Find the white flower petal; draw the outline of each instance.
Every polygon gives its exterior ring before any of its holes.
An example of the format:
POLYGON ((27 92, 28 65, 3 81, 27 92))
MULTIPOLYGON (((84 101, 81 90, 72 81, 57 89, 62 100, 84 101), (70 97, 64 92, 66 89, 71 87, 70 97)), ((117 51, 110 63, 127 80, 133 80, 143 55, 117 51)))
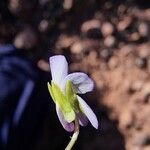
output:
POLYGON ((82 110, 85 114, 86 116, 89 120, 93 126, 94 128, 98 129, 98 121, 96 116, 92 110, 82 98, 77 95, 77 98, 79 102, 80 106, 82 110))
POLYGON ((65 77, 67 76, 68 72, 68 64, 65 57, 62 55, 58 55, 50 57, 49 61, 50 63, 50 67, 52 76, 52 80, 56 83, 61 87, 61 84, 65 77))
POLYGON ((77 73, 72 73, 66 76, 64 83, 65 82, 68 80, 72 81, 73 87, 75 92, 81 94, 85 94, 83 93, 89 92, 93 90, 94 84, 92 80, 92 79, 89 78, 88 75, 84 74, 86 73, 79 72, 75 72, 77 73))
POLYGON ((57 115, 59 119, 59 120, 61 123, 63 127, 66 131, 70 132, 74 131, 74 123, 73 122, 69 123, 65 120, 61 111, 57 105, 56 104, 56 109, 57 115))

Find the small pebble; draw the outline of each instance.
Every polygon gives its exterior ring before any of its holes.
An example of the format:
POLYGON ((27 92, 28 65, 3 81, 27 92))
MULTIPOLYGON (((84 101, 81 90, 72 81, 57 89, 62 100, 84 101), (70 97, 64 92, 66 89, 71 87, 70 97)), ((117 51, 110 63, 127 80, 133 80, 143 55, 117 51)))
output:
POLYGON ((108 61, 112 54, 110 53, 113 53, 109 51, 111 50, 105 49, 103 50, 101 50, 100 53, 101 58, 105 61, 108 61))
POLYGON ((108 47, 113 47, 115 44, 115 40, 114 36, 107 36, 104 40, 104 45, 108 47))
POLYGON ((114 32, 114 28, 112 24, 108 22, 106 22, 102 25, 101 30, 101 31, 104 37, 105 37, 112 34, 114 32))
POLYGON ((145 58, 138 57, 137 59, 136 57, 135 63, 137 66, 138 67, 143 69, 147 67, 147 59, 145 58))

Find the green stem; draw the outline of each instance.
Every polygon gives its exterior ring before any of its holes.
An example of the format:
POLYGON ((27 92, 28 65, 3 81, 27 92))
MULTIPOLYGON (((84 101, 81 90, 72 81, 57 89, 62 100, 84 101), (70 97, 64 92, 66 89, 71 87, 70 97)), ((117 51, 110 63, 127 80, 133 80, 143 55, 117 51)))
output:
POLYGON ((78 137, 79 133, 79 123, 78 119, 75 119, 75 129, 70 141, 65 149, 66 150, 71 150, 75 143, 78 137))

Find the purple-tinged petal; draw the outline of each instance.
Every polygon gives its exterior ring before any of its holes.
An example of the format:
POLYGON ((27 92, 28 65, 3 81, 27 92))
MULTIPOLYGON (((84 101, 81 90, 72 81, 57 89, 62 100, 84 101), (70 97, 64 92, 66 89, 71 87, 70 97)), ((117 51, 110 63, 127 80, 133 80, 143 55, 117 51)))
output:
POLYGON ((86 73, 79 72, 75 72, 77 73, 72 73, 66 76, 64 83, 65 82, 68 80, 70 80, 72 82, 74 90, 76 93, 83 94, 87 92, 89 92, 93 90, 94 84, 92 80, 92 79, 89 78, 88 75, 84 74, 86 73))
POLYGON ((80 113, 77 113, 77 116, 79 120, 79 124, 82 126, 86 126, 88 123, 88 119, 82 112, 78 112, 80 113))
POLYGON ((77 98, 79 102, 79 106, 80 104, 81 109, 89 120, 93 126, 94 128, 98 129, 98 122, 97 118, 95 114, 85 101, 80 97, 77 95, 77 98))
POLYGON ((63 115, 61 111, 57 105, 56 103, 56 109, 57 115, 59 119, 59 120, 61 123, 63 127, 66 131, 70 132, 74 131, 74 123, 73 122, 69 123, 65 120, 63 115))
POLYGON ((68 64, 65 57, 62 55, 55 55, 57 56, 53 56, 49 58, 51 72, 52 76, 52 80, 56 83, 57 83, 57 85, 61 86, 62 81, 64 80, 68 73, 68 64))

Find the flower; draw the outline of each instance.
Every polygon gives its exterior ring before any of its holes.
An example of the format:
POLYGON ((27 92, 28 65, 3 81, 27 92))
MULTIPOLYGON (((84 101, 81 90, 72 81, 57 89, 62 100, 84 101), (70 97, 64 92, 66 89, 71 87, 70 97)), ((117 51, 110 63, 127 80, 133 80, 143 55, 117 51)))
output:
POLYGON ((62 55, 58 55, 50 57, 49 62, 50 60, 50 66, 52 77, 51 85, 49 82, 48 85, 48 89, 52 98, 56 105, 56 112, 61 123, 65 130, 69 131, 70 132, 74 131, 75 127, 75 123, 74 125, 75 120, 79 120, 78 121, 81 126, 86 126, 89 120, 93 127, 97 129, 98 129, 98 121, 96 116, 92 110, 83 99, 79 96, 76 94, 84 94, 84 93, 92 91, 94 85, 92 80, 85 73, 79 72, 68 74, 68 64, 65 57, 62 55))

